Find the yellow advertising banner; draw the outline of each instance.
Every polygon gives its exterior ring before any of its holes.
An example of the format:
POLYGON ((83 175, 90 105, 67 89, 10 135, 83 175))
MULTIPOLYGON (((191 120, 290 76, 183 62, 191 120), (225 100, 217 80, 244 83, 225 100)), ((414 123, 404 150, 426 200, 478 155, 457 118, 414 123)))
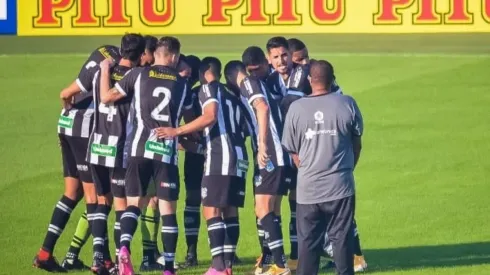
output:
POLYGON ((116 35, 128 32, 138 32, 146 34, 247 34, 266 33, 270 34, 291 33, 427 33, 450 32, 490 32, 490 0, 18 0, 18 35, 116 35))

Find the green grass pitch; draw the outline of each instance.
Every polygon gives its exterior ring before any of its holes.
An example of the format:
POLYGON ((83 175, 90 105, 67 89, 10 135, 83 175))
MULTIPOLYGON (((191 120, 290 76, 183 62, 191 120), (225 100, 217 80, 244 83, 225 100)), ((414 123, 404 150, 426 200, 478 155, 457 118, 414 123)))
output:
MULTIPOLYGON (((429 275, 438 274, 490 274, 490 264, 490 91, 490 36, 485 34, 447 35, 321 35, 299 36, 309 45, 311 57, 328 59, 334 64, 339 83, 345 92, 355 97, 363 113, 365 122, 364 148, 355 174, 357 182, 357 218, 363 247, 371 274, 429 275)), ((30 38, 0 37, 0 241, 0 274, 43 274, 31 267, 31 260, 40 247, 55 203, 63 192, 60 153, 57 143, 56 124, 60 109, 59 92, 64 86, 73 81, 88 53, 101 44, 118 44, 118 37, 100 37, 30 38)), ((188 36, 182 37, 183 53, 219 56, 223 62, 240 58, 241 52, 247 45, 265 46, 266 36, 188 36)), ((246 206, 241 212, 241 236, 237 254, 249 264, 238 267, 237 274, 243 274, 251 268, 258 253, 252 198, 248 192, 246 206)), ((58 243, 55 254, 61 261, 68 248, 77 221, 84 207, 80 203, 58 243)), ((200 259, 204 266, 198 270, 183 271, 178 274, 203 274, 210 257, 205 229, 202 225, 199 247, 200 259)), ((177 260, 183 261, 185 250, 182 216, 183 203, 179 205, 180 232, 177 260)), ((134 262, 138 266, 141 258, 139 230, 133 242, 134 262)), ((288 244, 288 207, 285 202, 283 213, 285 243, 288 244)), ((87 263, 91 263, 91 239, 80 256, 87 263)))

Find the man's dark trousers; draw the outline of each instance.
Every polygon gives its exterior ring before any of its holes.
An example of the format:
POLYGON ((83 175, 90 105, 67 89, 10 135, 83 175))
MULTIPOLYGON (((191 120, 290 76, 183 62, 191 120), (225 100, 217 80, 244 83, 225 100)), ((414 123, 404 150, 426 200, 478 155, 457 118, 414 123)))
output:
POLYGON ((353 257, 353 240, 352 228, 355 211, 355 195, 341 199, 317 204, 297 204, 297 209, 296 213, 297 219, 297 232, 299 252, 297 275, 317 275, 319 270, 320 258, 323 248, 325 227, 327 229, 328 235, 332 244, 335 263, 338 275, 353 275, 354 271, 353 266, 354 262, 353 257))

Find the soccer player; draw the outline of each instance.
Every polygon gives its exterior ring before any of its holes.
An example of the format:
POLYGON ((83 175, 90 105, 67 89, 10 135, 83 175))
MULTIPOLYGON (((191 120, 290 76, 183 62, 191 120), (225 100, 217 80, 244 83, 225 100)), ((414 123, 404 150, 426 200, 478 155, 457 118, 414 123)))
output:
POLYGON ((267 255, 266 247, 262 247, 262 259, 256 267, 256 274, 278 275, 291 274, 290 269, 286 266, 280 221, 274 210, 280 209, 281 196, 285 194, 287 190, 285 183, 285 163, 289 158, 280 145, 280 136, 282 132, 282 120, 279 107, 263 83, 259 80, 247 75, 245 65, 239 61, 230 61, 225 67, 225 76, 228 87, 240 96, 246 112, 250 115, 252 122, 250 133, 252 138, 257 146, 252 147, 257 155, 254 173, 255 212, 259 223, 263 229, 266 242, 275 263, 269 267, 262 265, 267 255))
MULTIPOLYGON (((133 275, 134 271, 130 257, 130 243, 137 228, 138 218, 141 212, 142 200, 146 193, 151 177, 157 186, 157 195, 159 199, 159 208, 162 221, 162 238, 165 261, 164 275, 175 275, 174 264, 175 253, 178 236, 178 228, 176 214, 177 202, 179 194, 179 183, 177 139, 171 139, 163 140, 157 137, 156 129, 160 127, 176 127, 180 119, 182 107, 186 98, 186 84, 175 69, 179 59, 180 51, 180 42, 175 37, 161 37, 158 42, 155 53, 155 62, 151 67, 137 68, 133 69, 120 81, 115 86, 110 93, 113 98, 119 98, 134 95, 135 127, 134 135, 130 139, 129 158, 126 176, 126 184, 127 208, 121 218, 121 248, 119 254, 119 275, 133 275)), ((103 63, 102 70, 108 70, 109 65, 103 63)))
POLYGON ((93 78, 98 62, 108 57, 118 58, 119 54, 118 48, 113 46, 101 46, 92 53, 79 72, 78 78, 60 93, 63 108, 58 123, 58 133, 62 154, 65 191, 62 197, 55 207, 42 247, 33 260, 33 266, 51 272, 64 272, 68 269, 82 269, 86 266, 78 260, 78 253, 86 238, 88 228, 83 220, 83 216, 76 233, 77 242, 72 244, 66 258, 63 262, 63 267, 59 265, 53 255, 54 248, 68 221, 71 213, 84 195, 87 206, 87 217, 89 225, 96 206, 96 196, 91 174, 88 168, 88 164, 85 159, 90 132, 93 122, 93 114, 92 97, 91 93, 74 96, 82 91, 90 92, 81 83, 80 78, 93 78))
MULTIPOLYGON (((307 75, 304 72, 305 68, 299 65, 294 69, 289 48, 288 41, 283 37, 274 37, 268 40, 266 47, 268 55, 268 58, 275 70, 267 79, 267 86, 274 94, 281 110, 281 116, 284 118, 290 104, 303 96, 306 89, 307 75), (293 84, 295 88, 289 88, 293 84)), ((290 256, 287 265, 292 270, 296 270, 298 255, 298 249, 296 229, 296 185, 297 171, 289 155, 285 164, 286 175, 285 180, 287 183, 289 191, 289 204, 291 217, 289 227, 291 250, 290 256)), ((277 214, 281 213, 276 211, 277 214)))
POLYGON ((201 195, 203 202, 203 214, 207 222, 209 240, 213 259, 207 275, 226 275, 232 273, 232 265, 239 234, 238 207, 243 207, 245 195, 245 181, 248 163, 244 139, 240 126, 245 123, 240 111, 240 101, 225 88, 219 81, 221 73, 221 63, 216 57, 207 57, 202 60, 199 72, 202 85, 198 95, 200 104, 202 108, 202 114, 196 119, 178 128, 166 128, 161 130, 160 137, 171 138, 196 132, 204 129, 206 142, 206 155, 205 172, 202 181, 201 195))
MULTIPOLYGON (((178 267, 185 268, 193 267, 198 265, 197 248, 201 218, 200 210, 201 200, 201 183, 204 170, 204 164, 205 158, 203 152, 204 147, 202 143, 203 132, 194 132, 194 133, 182 136, 180 140, 182 142, 186 141, 195 143, 199 146, 196 153, 186 149, 184 164, 184 179, 186 192, 186 196, 184 212, 184 222, 187 250, 185 262, 178 267)), ((191 69, 190 75, 188 75, 188 88, 190 88, 190 95, 192 104, 184 116, 185 123, 189 123, 202 114, 202 109, 198 97, 200 85, 193 87, 199 80, 199 71, 201 60, 195 56, 190 55, 185 58, 191 69)))
POLYGON ((145 46, 145 51, 143 55, 140 60, 140 66, 148 66, 153 64, 154 60, 154 51, 155 51, 158 40, 155 36, 148 35, 144 36, 144 37, 146 45, 145 46))
MULTIPOLYGON (((121 216, 126 208, 125 181, 125 160, 124 150, 127 132, 126 126, 131 107, 132 97, 128 96, 118 98, 110 95, 109 90, 133 68, 139 65, 145 52, 145 39, 140 34, 127 34, 122 37, 120 50, 121 58, 116 66, 107 70, 100 70, 96 72, 94 80, 93 95, 95 110, 93 131, 90 138, 89 147, 87 158, 90 164, 90 168, 96 187, 98 205, 94 217, 92 230, 93 240, 93 260, 92 271, 97 274, 102 274, 112 269, 114 265, 111 260, 104 257, 104 255, 110 255, 107 240, 107 220, 113 201, 116 214, 116 225, 120 223, 121 216)), ((118 254, 120 231, 115 225, 116 256, 118 254)), ((81 82, 86 86, 91 84, 81 82)))
POLYGON ((242 62, 246 67, 247 71, 250 75, 255 77, 265 82, 270 74, 271 72, 269 68, 269 64, 264 52, 260 47, 254 46, 250 46, 243 52, 242 57, 242 62))

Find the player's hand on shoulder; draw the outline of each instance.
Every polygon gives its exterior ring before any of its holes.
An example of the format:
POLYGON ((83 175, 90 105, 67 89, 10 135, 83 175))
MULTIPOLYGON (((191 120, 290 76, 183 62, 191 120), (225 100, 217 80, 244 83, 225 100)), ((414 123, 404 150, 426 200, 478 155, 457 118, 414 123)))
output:
POLYGON ((99 65, 102 71, 103 70, 108 70, 115 65, 115 60, 112 58, 110 57, 102 61, 99 65))

